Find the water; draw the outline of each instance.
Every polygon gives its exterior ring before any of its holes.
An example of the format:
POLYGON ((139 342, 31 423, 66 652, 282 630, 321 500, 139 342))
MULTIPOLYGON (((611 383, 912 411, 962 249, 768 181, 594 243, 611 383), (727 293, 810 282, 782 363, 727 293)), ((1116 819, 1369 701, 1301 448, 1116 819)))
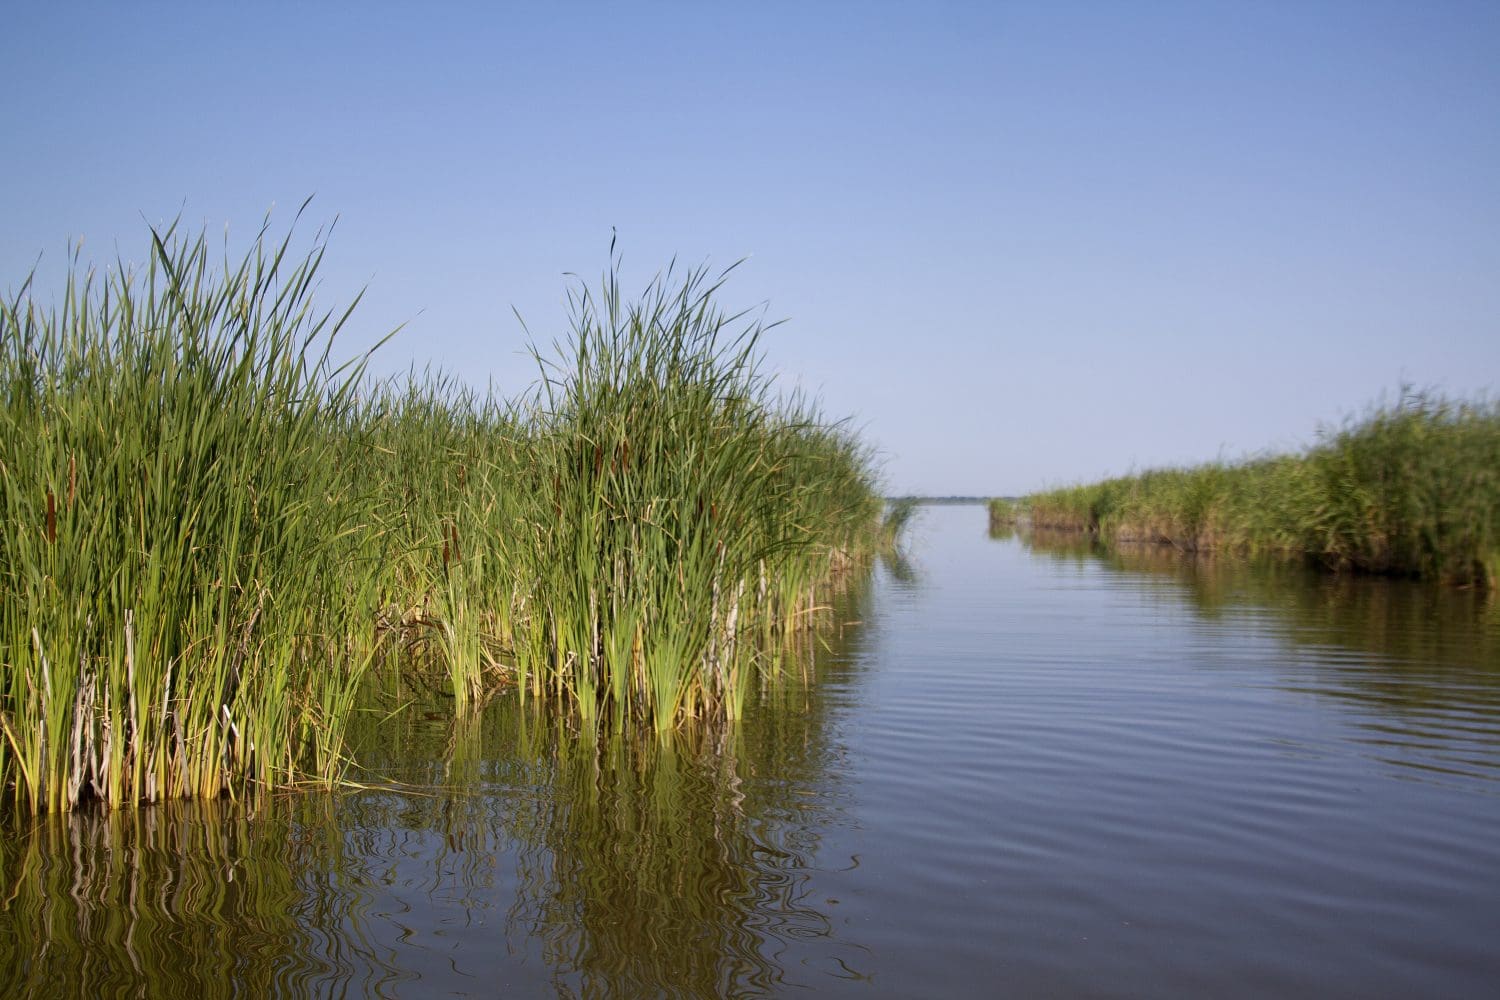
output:
POLYGON ((987 539, 981 508, 927 509, 913 541, 914 569, 889 565, 843 606, 811 679, 772 691, 737 730, 672 740, 585 739, 504 702, 480 720, 457 724, 438 706, 415 706, 365 732, 366 791, 277 797, 252 811, 227 803, 16 823, 0 841, 0 996, 574 996, 820 994, 859 996, 1494 996, 1500 973, 1500 616, 1482 595, 1403 582, 1323 579, 1294 569, 1189 562, 1154 549, 1099 556, 1072 539, 987 539))

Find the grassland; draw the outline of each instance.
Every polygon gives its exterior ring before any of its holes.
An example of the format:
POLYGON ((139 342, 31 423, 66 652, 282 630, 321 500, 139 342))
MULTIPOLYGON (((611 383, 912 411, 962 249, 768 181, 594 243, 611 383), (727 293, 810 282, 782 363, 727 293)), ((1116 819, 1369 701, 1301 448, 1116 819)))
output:
POLYGON ((813 620, 829 588, 867 564, 889 537, 869 449, 806 400, 780 395, 759 367, 761 322, 717 308, 723 275, 667 270, 634 299, 623 294, 613 265, 597 288, 573 288, 569 333, 536 356, 536 389, 520 399, 495 399, 431 372, 379 384, 366 377, 365 357, 335 361, 334 339, 350 313, 320 313, 311 302, 324 242, 302 257, 264 231, 243 258, 212 252, 204 237, 154 232, 147 264, 95 274, 75 260, 60 303, 40 307, 26 283, 0 307, 0 788, 22 810, 59 812, 92 800, 114 807, 169 798, 238 795, 300 782, 334 783, 346 767, 344 732, 367 670, 394 668, 439 681, 463 714, 503 687, 551 703, 586 727, 671 729, 691 720, 736 718, 747 693, 776 673, 778 644, 813 620))
POLYGON ((1025 518, 1035 527, 1088 531, 1106 543, 1133 542, 1168 544, 1184 550, 1277 555, 1310 559, 1328 569, 1414 576, 1458 584, 1500 585, 1500 406, 1488 401, 1453 401, 1431 393, 1404 391, 1397 402, 1380 406, 1328 433, 1304 453, 1162 470, 1034 494, 1017 503, 996 500, 991 509, 992 523, 1025 518))

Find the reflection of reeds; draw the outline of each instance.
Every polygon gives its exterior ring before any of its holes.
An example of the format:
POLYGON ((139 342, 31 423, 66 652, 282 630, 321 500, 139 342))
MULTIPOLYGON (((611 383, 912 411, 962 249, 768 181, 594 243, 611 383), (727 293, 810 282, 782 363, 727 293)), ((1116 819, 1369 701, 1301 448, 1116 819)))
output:
POLYGON ((151 995, 204 997, 303 996, 325 992, 333 985, 370 996, 389 975, 368 949, 360 947, 357 898, 338 885, 340 833, 314 802, 269 801, 254 813, 233 802, 183 805, 136 812, 85 812, 32 819, 0 838, 0 992, 7 997, 151 995))
MULTIPOLYGON (((857 948, 837 942, 825 910, 807 893, 820 831, 828 825, 829 737, 820 684, 795 681, 759 689, 746 726, 704 725, 656 738, 628 733, 598 733, 570 739, 558 719, 532 727, 535 749, 553 760, 555 784, 525 813, 529 827, 517 828, 521 892, 511 916, 511 928, 538 935, 560 992, 570 995, 744 996, 772 993, 796 984, 799 973, 779 958, 794 941, 818 940, 822 948, 842 953, 851 967, 861 964, 857 948)), ((857 625, 824 648, 783 649, 785 674, 808 677, 815 658, 837 671, 841 649, 857 635, 857 625)), ((837 621, 852 621, 862 617, 856 592, 830 612, 837 621)))
POLYGON ((1496 628, 1496 602, 1492 591, 1436 587, 1415 581, 1356 578, 1329 578, 1304 567, 1275 560, 1245 561, 1218 559, 1211 553, 1185 553, 1159 546, 1104 546, 1079 533, 1035 530, 1024 535, 1027 545, 1039 554, 1070 563, 1092 562, 1125 573, 1169 577, 1177 581, 1197 614, 1213 620, 1246 608, 1270 614, 1266 628, 1292 645, 1312 650, 1343 649, 1369 655, 1369 667, 1359 669, 1352 660, 1341 660, 1336 684, 1328 689, 1347 697, 1376 701, 1389 710, 1500 705, 1500 629, 1496 628), (1462 677, 1462 685, 1421 683, 1431 677, 1462 677))
MULTIPOLYGON (((505 951, 535 956, 546 965, 559 995, 745 995, 772 992, 799 977, 780 957, 794 941, 815 939, 854 967, 861 963, 857 947, 835 940, 827 914, 806 894, 820 832, 830 824, 831 751, 820 684, 807 682, 817 655, 834 681, 851 669, 838 653, 858 635, 858 624, 825 633, 825 643, 806 631, 778 645, 783 682, 764 682, 747 693, 746 720, 737 726, 710 720, 663 735, 579 727, 576 717, 558 707, 510 697, 496 700, 482 716, 459 717, 421 708, 357 736, 361 759, 378 775, 382 770, 427 790, 420 794, 378 792, 349 797, 348 819, 357 827, 410 829, 423 846, 415 854, 432 867, 430 890, 440 905, 465 909, 464 923, 481 923, 479 913, 501 905, 507 911, 505 951), (491 865, 505 856, 514 859, 514 897, 496 896, 492 887, 512 883, 491 865)), ((861 619, 864 591, 856 587, 825 614, 839 623, 861 619)), ((390 854, 394 847, 371 845, 372 854, 390 854)))
POLYGON ((917 582, 918 574, 916 567, 905 553, 898 549, 893 549, 881 554, 881 564, 894 581, 902 585, 909 586, 917 582))
POLYGON ((988 537, 992 540, 1000 541, 1012 539, 1017 536, 1017 530, 1014 525, 1002 521, 998 523, 991 521, 987 533, 988 537))
POLYGON ((715 735, 661 739, 609 734, 552 742, 558 765, 557 794, 538 804, 536 838, 521 854, 522 893, 510 923, 541 936, 543 955, 565 992, 583 995, 648 995, 669 984, 673 994, 695 996, 740 996, 774 991, 787 971, 775 962, 773 943, 797 936, 829 936, 827 917, 804 899, 808 851, 744 785, 745 766, 732 729, 720 728, 715 735))

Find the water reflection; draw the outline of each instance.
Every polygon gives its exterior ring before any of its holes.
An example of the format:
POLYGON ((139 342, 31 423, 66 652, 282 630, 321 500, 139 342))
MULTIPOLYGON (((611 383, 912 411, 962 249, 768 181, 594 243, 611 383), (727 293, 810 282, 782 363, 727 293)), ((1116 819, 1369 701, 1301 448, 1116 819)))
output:
POLYGON ((379 995, 396 976, 365 943, 357 882, 327 799, 274 799, 251 811, 233 803, 184 804, 129 813, 86 813, 13 824, 0 835, 0 881, 4 894, 0 922, 0 996, 187 996, 204 998, 327 994, 333 984, 354 994, 379 995))
POLYGON ((1168 600, 1183 600, 1216 644, 1225 632, 1275 639, 1277 655, 1263 657, 1279 688, 1291 694, 1312 694, 1352 709, 1351 723, 1364 734, 1356 740, 1373 760, 1433 776, 1500 779, 1500 601, 1483 591, 1440 586, 1411 580, 1329 575, 1282 561, 1256 562, 1185 553, 1161 546, 1123 545, 1105 549, 1079 533, 1032 530, 1019 536, 1033 554, 1046 560, 1169 584, 1168 600))
MULTIPOLYGON (((364 796, 363 813, 345 820, 354 829, 382 832, 397 825, 397 817, 368 812, 378 801, 411 815, 413 827, 429 831, 425 844, 407 846, 386 899, 375 902, 400 942, 429 941, 425 953, 402 944, 402 964, 417 970, 427 987, 474 988, 502 968, 531 987, 567 996, 645 995, 738 996, 771 993, 796 980, 799 942, 816 942, 819 954, 840 954, 844 969, 856 968, 861 950, 834 940, 833 926, 806 888, 826 826, 839 822, 845 794, 836 766, 840 750, 830 741, 825 687, 848 683, 857 663, 842 653, 861 633, 858 624, 825 632, 827 647, 788 651, 784 681, 761 690, 742 725, 690 730, 664 740, 650 734, 571 732, 567 721, 512 701, 496 705, 481 719, 457 724, 436 712, 410 711, 363 756, 374 774, 437 790, 433 797, 364 796)), ((866 612, 861 594, 837 606, 830 624, 858 622, 866 612)), ((391 849, 370 845, 367 852, 381 856, 391 849)))
POLYGON ((715 738, 661 743, 617 737, 558 743, 559 787, 532 816, 536 830, 521 841, 521 889, 511 914, 511 929, 537 937, 556 984, 585 995, 646 995, 669 983, 688 996, 731 996, 770 992, 783 982, 778 956, 783 941, 831 936, 832 926, 803 890, 817 845, 818 808, 784 783, 747 780, 758 767, 784 775, 804 774, 807 761, 752 761, 742 740, 724 732, 715 738))
POLYGON ((565 720, 507 699, 480 717, 456 721, 441 701, 415 702, 394 674, 362 720, 360 786, 342 794, 277 797, 250 807, 228 801, 28 821, 0 832, 0 994, 4 996, 99 995, 211 998, 235 996, 494 994, 746 996, 815 983, 824 974, 857 978, 866 953, 836 935, 826 902, 808 891, 825 830, 844 821, 847 794, 830 716, 840 710, 837 692, 857 680, 860 658, 847 655, 868 612, 862 593, 837 606, 824 635, 784 654, 784 680, 757 693, 742 724, 673 736, 573 733, 565 720))

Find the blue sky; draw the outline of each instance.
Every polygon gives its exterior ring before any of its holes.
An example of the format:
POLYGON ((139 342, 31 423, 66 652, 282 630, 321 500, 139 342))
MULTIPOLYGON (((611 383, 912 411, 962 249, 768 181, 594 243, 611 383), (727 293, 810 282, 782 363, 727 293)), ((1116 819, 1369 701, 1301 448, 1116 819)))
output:
POLYGON ((767 361, 785 384, 818 392, 830 414, 853 417, 884 454, 893 491, 1007 494, 1141 468, 1294 446, 1405 381, 1472 396, 1500 384, 1500 4, 1140 3, 544 5, 13 5, 0 80, 0 288, 13 289, 38 260, 40 287, 59 278, 72 240, 97 262, 143 258, 148 225, 176 217, 248 240, 267 211, 283 227, 309 194, 313 224, 338 218, 319 299, 332 309, 368 285, 347 345, 351 351, 406 323, 376 361, 382 372, 430 363, 511 393, 534 376, 513 306, 540 340, 565 329, 564 271, 597 276, 617 229, 629 284, 639 286, 671 258, 722 265, 749 258, 724 291, 725 306, 768 305, 767 361))

